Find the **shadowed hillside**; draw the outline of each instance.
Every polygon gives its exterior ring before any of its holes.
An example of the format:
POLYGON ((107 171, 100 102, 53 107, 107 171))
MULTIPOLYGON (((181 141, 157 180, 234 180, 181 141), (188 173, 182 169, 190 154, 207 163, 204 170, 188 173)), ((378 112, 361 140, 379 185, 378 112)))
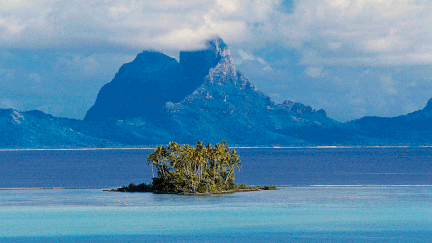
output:
POLYGON ((184 144, 193 144, 197 141, 216 143, 223 140, 234 146, 304 146, 329 145, 432 145, 432 101, 422 110, 394 118, 367 117, 347 123, 340 123, 327 117, 325 110, 316 110, 307 105, 288 101, 278 105, 266 95, 258 90, 243 73, 236 69, 228 47, 219 37, 208 41, 206 50, 180 52, 180 61, 158 52, 145 51, 137 55, 134 61, 123 65, 110 83, 103 86, 98 95, 95 103, 88 112, 84 120, 57 118, 39 111, 20 112, 10 109, 0 111, 0 133, 3 139, 0 144, 1 148, 36 148, 153 146, 174 141, 184 144))

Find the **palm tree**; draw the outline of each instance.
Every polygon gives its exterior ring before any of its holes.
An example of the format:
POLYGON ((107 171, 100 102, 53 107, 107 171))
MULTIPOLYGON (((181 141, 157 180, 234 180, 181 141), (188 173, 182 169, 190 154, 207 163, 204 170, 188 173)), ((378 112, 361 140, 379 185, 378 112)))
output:
POLYGON ((239 156, 238 156, 236 151, 234 150, 229 154, 229 158, 227 162, 228 162, 227 166, 229 167, 229 172, 225 180, 226 183, 230 177, 231 173, 234 173, 234 170, 237 166, 238 171, 240 171, 241 164, 240 161, 239 156))
POLYGON ((198 180, 201 181, 203 172, 203 168, 206 163, 205 156, 205 149, 203 143, 200 141, 198 141, 194 149, 194 153, 195 161, 197 168, 198 180))
POLYGON ((167 146, 168 152, 168 160, 170 161, 171 167, 174 169, 172 170, 177 170, 177 168, 175 167, 179 166, 180 163, 181 165, 181 161, 179 157, 180 152, 180 145, 177 143, 173 142, 169 142, 169 145, 167 146))
POLYGON ((219 174, 220 175, 222 169, 223 169, 225 158, 225 147, 223 142, 222 140, 221 144, 216 144, 214 148, 214 163, 213 167, 214 175, 213 181, 214 179, 214 183, 216 183, 216 174, 219 174), (217 173, 216 172, 217 169, 217 173))
POLYGON ((191 175, 191 171, 192 167, 191 162, 193 158, 193 151, 191 146, 187 145, 183 145, 180 150, 180 162, 183 166, 185 172, 187 176, 191 175))
POLYGON ((236 167, 240 172, 240 160, 235 150, 230 151, 224 140, 213 147, 209 142, 205 145, 199 140, 194 147, 187 145, 180 145, 174 142, 170 142, 167 147, 160 145, 147 157, 148 164, 152 166, 152 173, 154 184, 158 189, 156 190, 179 192, 195 192, 201 184, 204 179, 210 179, 208 178, 213 172, 213 183, 219 187, 214 189, 219 190, 228 189, 228 182, 234 178, 234 172, 236 167), (157 166, 158 177, 154 178, 153 166, 157 166))
POLYGON ((154 172, 153 168, 155 164, 156 158, 155 154, 153 153, 151 154, 147 157, 148 166, 149 165, 151 164, 152 170, 152 178, 154 178, 154 172))
POLYGON ((205 171, 208 175, 209 174, 213 171, 212 170, 214 162, 214 151, 211 144, 209 143, 208 142, 205 146, 204 151, 204 156, 206 161, 205 166, 205 171))
POLYGON ((147 160, 149 164, 152 163, 152 175, 154 178, 153 166, 156 166, 158 170, 158 174, 160 173, 163 175, 165 175, 165 171, 167 170, 166 166, 164 163, 164 162, 167 158, 167 152, 164 146, 160 145, 156 147, 156 148, 153 152, 153 153, 148 156, 147 160))

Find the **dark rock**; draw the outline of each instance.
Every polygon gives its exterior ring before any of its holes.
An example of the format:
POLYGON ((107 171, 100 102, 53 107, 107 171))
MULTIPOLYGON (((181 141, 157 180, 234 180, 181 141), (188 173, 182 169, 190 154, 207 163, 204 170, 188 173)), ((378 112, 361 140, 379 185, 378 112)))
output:
POLYGON ((297 113, 305 113, 303 114, 313 113, 326 114, 324 110, 321 110, 318 112, 310 106, 299 103, 294 102, 287 100, 285 100, 281 105, 281 107, 289 111, 291 111, 297 113))
POLYGON ((104 86, 99 93, 96 103, 88 112, 85 121, 96 121, 103 122, 106 127, 110 127, 109 133, 103 129, 98 133, 92 132, 93 136, 107 139, 111 138, 122 143, 137 144, 150 141, 145 139, 149 131, 159 131, 153 137, 159 137, 161 142, 167 138, 180 142, 193 142, 199 140, 205 140, 211 142, 219 142, 224 139, 236 144, 264 145, 271 144, 276 140, 281 143, 290 144, 305 143, 304 137, 300 140, 287 132, 292 126, 306 126, 311 125, 334 126, 336 122, 326 117, 324 111, 315 111, 310 106, 286 101, 283 105, 278 105, 271 101, 270 97, 257 90, 247 77, 236 69, 228 47, 219 37, 208 41, 206 50, 180 52, 180 63, 160 53, 142 53, 132 62, 123 66, 112 82, 104 86), (146 125, 139 128, 130 125, 130 119, 140 119, 146 125), (112 122, 108 122, 109 118, 124 120, 114 126, 112 122))
POLYGON ((182 71, 181 67, 175 59, 160 53, 145 51, 137 56, 133 62, 123 65, 113 80, 113 81, 103 86, 99 93, 96 101, 94 105, 87 113, 84 120, 89 121, 96 121, 111 118, 122 119, 138 117, 153 117, 158 116, 161 109, 167 101, 177 102, 183 99, 186 91, 181 84, 180 76, 182 71))
POLYGON ((88 111, 84 121, 54 117, 39 111, 20 112, 10 109, 0 109, 0 148, 35 148, 153 146, 171 141, 193 144, 198 140, 213 143, 225 140, 232 146, 300 146, 325 145, 432 145, 432 98, 424 109, 402 116, 391 118, 367 117, 347 123, 340 123, 328 118, 324 110, 316 110, 307 105, 286 100, 281 104, 275 104, 268 96, 257 90, 247 77, 236 69, 227 45, 218 37, 208 41, 206 50, 180 52, 180 62, 161 53, 145 51, 137 56, 131 63, 124 64, 111 82, 103 86, 93 107, 88 111))

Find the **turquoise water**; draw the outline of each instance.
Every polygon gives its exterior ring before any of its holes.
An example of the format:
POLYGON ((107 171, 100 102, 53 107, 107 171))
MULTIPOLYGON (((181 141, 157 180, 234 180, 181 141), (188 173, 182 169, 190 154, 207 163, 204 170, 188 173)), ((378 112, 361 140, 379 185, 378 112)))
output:
POLYGON ((92 188, 106 188, 151 181, 151 168, 147 166, 146 158, 151 150, 130 149, 126 150, 52 150, 0 151, 0 188, 18 188, 27 187, 40 188, 62 187, 83 189, 0 190, 0 242, 432 242, 432 186, 413 186, 418 185, 432 185, 432 148, 403 148, 281 148, 237 149, 242 161, 242 170, 236 174, 236 182, 254 185, 291 185, 280 190, 229 194, 212 196, 156 195, 149 193, 114 193, 92 188), (307 185, 412 185, 408 186, 359 186, 353 187, 335 186, 312 187, 307 185))
POLYGON ((148 193, 127 193, 105 192, 100 189, 21 190, 0 190, 0 241, 5 242, 185 242, 321 242, 325 241, 338 242, 430 242, 432 235, 432 187, 374 187, 282 187, 276 191, 249 192, 209 196, 160 195, 148 193))

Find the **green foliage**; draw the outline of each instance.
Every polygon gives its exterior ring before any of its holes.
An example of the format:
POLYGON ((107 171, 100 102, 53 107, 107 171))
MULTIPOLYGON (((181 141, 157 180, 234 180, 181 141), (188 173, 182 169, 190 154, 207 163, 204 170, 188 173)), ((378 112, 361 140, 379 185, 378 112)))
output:
POLYGON ((211 179, 207 178, 205 178, 200 181, 197 187, 197 191, 200 193, 209 193, 220 192, 213 181, 211 179))
POLYGON ((227 191, 235 189, 234 178, 235 180, 235 169, 240 170, 241 165, 239 157, 235 150, 230 150, 225 141, 213 146, 208 143, 205 146, 202 142, 198 141, 194 147, 187 145, 180 145, 174 142, 170 142, 166 147, 161 145, 156 148, 147 158, 148 164, 156 168, 157 176, 153 178, 154 192, 159 193, 215 193, 227 191))
POLYGON ((243 184, 235 185, 235 169, 240 170, 241 165, 239 157, 235 150, 230 150, 225 141, 213 146, 208 143, 205 146, 202 142, 198 141, 194 147, 187 145, 180 145, 174 142, 170 142, 166 147, 161 145, 156 148, 147 158, 148 165, 152 166, 153 179, 153 183, 148 185, 144 183, 138 185, 132 184, 126 187, 121 187, 115 191, 130 192, 179 193, 185 194, 208 193, 223 193, 241 191, 272 190, 276 190, 275 186, 248 186, 243 184), (156 168, 157 176, 154 176, 154 167, 156 168))
POLYGON ((152 183, 146 184, 147 183, 142 183, 138 185, 136 185, 133 183, 132 183, 128 185, 130 186, 124 186, 114 190, 114 191, 127 192, 153 192, 153 185, 152 183))
POLYGON ((276 186, 264 186, 263 185, 262 190, 277 190, 276 186))
POLYGON ((234 185, 233 188, 234 191, 251 191, 268 190, 277 190, 276 186, 248 186, 244 184, 240 184, 238 185, 234 185))

